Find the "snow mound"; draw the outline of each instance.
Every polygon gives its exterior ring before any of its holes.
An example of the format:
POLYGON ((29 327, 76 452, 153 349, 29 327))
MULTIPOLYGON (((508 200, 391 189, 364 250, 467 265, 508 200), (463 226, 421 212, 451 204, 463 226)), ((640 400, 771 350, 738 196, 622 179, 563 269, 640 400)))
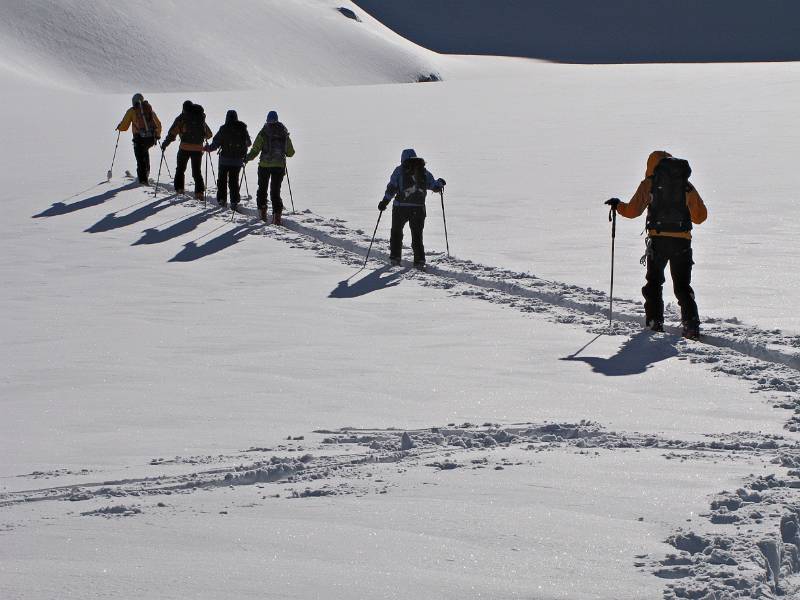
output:
POLYGON ((401 3, 382 0, 354 0, 357 4, 403 36, 425 47, 441 53, 517 56, 571 63, 691 62, 793 61, 800 59, 800 47, 796 41, 800 32, 800 4, 791 0, 772 0, 768 2, 752 2, 748 0, 673 0, 667 4, 659 0, 561 0, 557 2, 498 0, 490 3, 483 0, 407 0, 401 3))
POLYGON ((202 0, 177 0, 165 3, 159 0, 88 2, 73 0, 0 0, 0 71, 3 81, 16 88, 20 79, 51 86, 108 92, 206 91, 290 87, 393 83, 438 79, 434 54, 401 38, 347 0, 263 0, 259 2, 202 0))

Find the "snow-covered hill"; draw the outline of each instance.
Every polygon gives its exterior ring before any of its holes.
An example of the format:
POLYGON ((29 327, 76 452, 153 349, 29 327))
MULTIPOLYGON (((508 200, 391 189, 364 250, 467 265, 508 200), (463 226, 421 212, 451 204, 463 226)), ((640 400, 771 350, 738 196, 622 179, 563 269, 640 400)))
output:
POLYGON ((516 0, 405 0, 399 3, 380 0, 354 0, 357 4, 405 37, 437 52, 461 54, 484 54, 526 57, 573 63, 790 61, 800 59, 800 4, 793 0, 668 0, 516 0))
MULTIPOLYGON (((578 66, 498 57, 434 56, 365 19, 352 22, 326 0, 238 2, 87 3, 2 0, 2 60, 18 65, 2 79, 0 208, 0 599, 127 598, 281 600, 375 598, 621 600, 797 597, 800 518, 800 248, 794 191, 800 66, 795 64, 578 66), (121 137, 110 182, 106 180, 119 120, 140 87, 167 124, 187 97, 202 103, 213 130, 234 107, 253 133, 273 108, 292 131, 291 187, 284 186, 284 228, 261 223, 250 199, 235 216, 209 202, 177 196, 165 167, 158 194, 123 174, 135 168, 128 132, 121 137), (607 322, 610 230, 603 199, 631 194, 643 175, 645 157, 659 147, 689 159, 711 216, 694 233, 694 281, 705 338, 697 343, 675 335, 679 315, 670 303, 666 334, 642 332, 642 220, 617 223, 614 326, 607 322), (443 199, 430 197, 425 225, 428 273, 386 265, 390 215, 383 212, 369 261, 364 264, 388 175, 407 146, 415 146, 435 174, 448 180, 443 199), (270 62, 254 30, 278 26, 295 34, 282 61, 270 62), (441 66, 445 81, 432 85, 396 85, 430 60, 441 66), (188 22, 228 33, 203 45, 181 35, 188 22), (140 8, 159 22, 122 32, 140 8), (241 91, 236 83, 249 72, 269 88, 241 91), (141 72, 131 57, 140 52, 157 63, 141 72), (213 74, 232 89, 205 91, 213 74), (355 85, 365 73, 391 85, 355 85), (220 59, 246 55, 245 68, 220 59), (445 252, 444 207, 452 256, 445 252), (153 52, 171 47, 173 62, 153 52)), ((251 163, 244 188, 254 194, 258 174, 251 163)), ((166 166, 175 169, 175 145, 166 151, 166 166)))
POLYGON ((310 86, 407 82, 438 76, 433 54, 396 35, 347 0, 232 0, 224 2, 213 0, 154 0, 86 2, 79 0, 1 0, 0 5, 0 66, 6 75, 24 76, 37 82, 93 91, 189 91, 254 89, 272 86, 310 86))

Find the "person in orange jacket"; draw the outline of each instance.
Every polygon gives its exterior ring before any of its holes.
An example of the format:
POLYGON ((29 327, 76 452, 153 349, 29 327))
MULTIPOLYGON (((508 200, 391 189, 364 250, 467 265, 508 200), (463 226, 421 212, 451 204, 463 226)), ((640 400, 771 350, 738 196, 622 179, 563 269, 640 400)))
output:
POLYGON ((201 167, 205 141, 212 138, 212 133, 206 122, 206 116, 202 106, 188 100, 183 103, 181 114, 177 116, 169 130, 165 139, 161 146, 164 151, 176 138, 180 136, 180 143, 177 155, 174 182, 176 194, 184 194, 185 174, 187 166, 190 162, 194 183, 195 198, 202 199, 205 191, 205 183, 203 179, 201 167))
POLYGON ((641 181, 630 202, 626 203, 614 198, 604 202, 619 214, 627 218, 636 218, 647 210, 647 220, 646 285, 641 289, 645 302, 645 312, 646 326, 653 331, 663 331, 664 311, 662 288, 665 281, 664 270, 669 263, 674 292, 680 306, 684 337, 696 339, 700 333, 698 309, 691 283, 691 273, 693 264, 691 242, 693 224, 701 224, 707 219, 707 209, 697 190, 688 180, 691 170, 687 161, 675 158, 666 151, 653 151, 648 158, 645 179, 641 181))
POLYGON ((136 93, 132 98, 132 106, 126 112, 122 120, 115 129, 119 131, 126 131, 132 126, 134 152, 137 163, 137 175, 139 183, 147 184, 149 179, 150 166, 149 151, 161 136, 162 127, 161 122, 149 103, 143 97, 141 93, 136 93))

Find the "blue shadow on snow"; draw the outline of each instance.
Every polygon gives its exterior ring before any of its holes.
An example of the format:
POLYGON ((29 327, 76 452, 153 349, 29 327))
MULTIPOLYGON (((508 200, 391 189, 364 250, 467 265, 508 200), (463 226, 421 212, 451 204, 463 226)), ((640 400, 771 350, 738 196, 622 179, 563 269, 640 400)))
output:
POLYGON ((350 280, 353 276, 345 280, 339 282, 336 288, 330 292, 329 298, 353 298, 365 295, 372 292, 398 285, 402 279, 402 275, 408 271, 408 268, 396 271, 391 271, 391 266, 384 266, 368 274, 359 280, 351 284, 350 280))
POLYGON ((176 205, 181 203, 182 199, 175 195, 156 199, 149 203, 121 216, 117 216, 116 212, 108 214, 99 221, 85 230, 87 233, 101 233, 128 226, 144 220, 171 206, 176 205))
POLYGON ((259 221, 255 223, 247 223, 241 224, 202 244, 198 245, 196 240, 188 242, 181 251, 167 262, 188 262, 200 259, 224 250, 234 245, 252 233, 264 226, 263 222, 259 221))
MULTIPOLYGON (((37 218, 61 216, 87 208, 99 205, 115 197, 118 193, 139 187, 138 183, 134 182, 104 192, 69 204, 63 201, 53 203, 51 207, 37 214, 32 216, 32 218, 37 218)), ((91 190, 105 182, 101 182, 71 197, 77 196, 91 190)))
POLYGON ((219 209, 215 207, 206 209, 192 214, 185 218, 163 229, 149 228, 144 230, 140 239, 134 242, 132 245, 145 245, 162 243, 191 232, 201 224, 219 213, 219 209))
POLYGON ((609 358, 593 357, 580 357, 577 355, 600 336, 598 336, 574 354, 560 359, 566 361, 576 361, 583 362, 591 366, 593 372, 609 376, 622 376, 639 374, 643 373, 654 364, 678 355, 675 345, 675 337, 667 335, 655 335, 647 331, 642 331, 632 337, 622 345, 617 354, 609 358))

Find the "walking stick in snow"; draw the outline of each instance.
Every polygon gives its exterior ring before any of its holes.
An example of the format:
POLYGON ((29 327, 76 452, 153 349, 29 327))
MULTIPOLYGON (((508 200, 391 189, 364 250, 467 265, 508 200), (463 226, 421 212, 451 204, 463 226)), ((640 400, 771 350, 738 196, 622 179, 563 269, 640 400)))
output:
POLYGON ((165 162, 164 150, 162 148, 161 154, 161 158, 160 160, 158 173, 157 180, 154 190, 154 197, 156 197, 160 180, 161 168, 163 164, 165 164, 166 160, 165 162))
POLYGON ((287 183, 290 195, 291 205, 292 203, 293 213, 291 214, 296 214, 295 206, 294 205, 293 198, 290 181, 288 167, 289 166, 285 167, 286 171, 287 183))
POLYGON ((450 258, 449 245, 448 236, 447 232, 446 217, 444 205, 443 194, 443 189, 439 192, 440 194, 441 204, 443 217, 444 229, 446 241, 447 255, 450 258))
POLYGON ((366 267, 367 263, 371 250, 373 244, 376 236, 377 231, 383 212, 384 211, 379 211, 379 215, 367 253, 365 259, 362 269, 366 267))
POLYGON ((204 208, 206 207, 207 199, 208 175, 207 177, 208 171, 208 164, 209 160, 208 153, 205 153, 206 155, 205 165, 204 186, 203 194, 204 208))
POLYGON ((246 198, 248 202, 252 199, 252 197, 249 191, 249 186, 247 181, 246 172, 246 162, 242 169, 243 173, 242 178, 243 178, 246 190, 247 196, 246 198))
POLYGON ((609 297, 610 301, 609 316, 609 328, 612 328, 613 314, 613 297, 614 275, 615 240, 616 224, 616 217, 617 213, 616 208, 614 204, 609 211, 609 220, 612 224, 611 235, 611 266, 610 289, 609 297))
POLYGON ((120 137, 121 131, 119 131, 117 136, 111 165, 107 173, 107 181, 110 181, 112 177, 112 173, 118 146, 118 144, 120 137))

